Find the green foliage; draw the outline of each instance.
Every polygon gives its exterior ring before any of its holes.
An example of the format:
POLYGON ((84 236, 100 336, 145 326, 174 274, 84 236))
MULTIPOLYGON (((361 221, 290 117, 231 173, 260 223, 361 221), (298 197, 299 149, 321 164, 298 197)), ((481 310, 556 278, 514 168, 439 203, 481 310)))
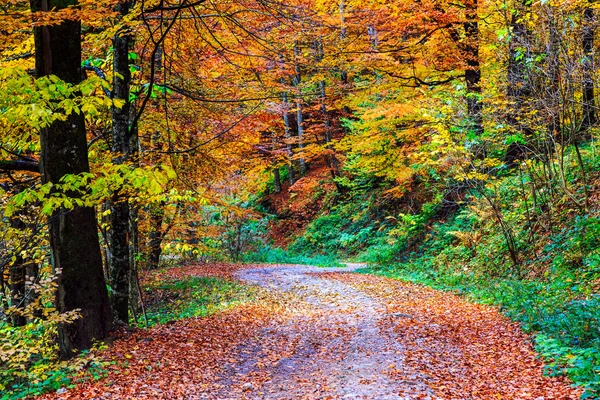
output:
POLYGON ((379 213, 379 209, 376 203, 376 193, 367 193, 364 186, 368 187, 372 182, 368 179, 368 183, 352 182, 353 188, 348 200, 337 205, 328 214, 320 216, 309 224, 306 230, 290 244, 289 249, 292 254, 330 254, 338 257, 345 257, 356 254, 361 250, 382 243, 385 239, 385 234, 389 228, 388 223, 379 213))
POLYGON ((284 264, 300 264, 324 267, 343 267, 343 265, 338 262, 335 256, 329 255, 316 254, 312 256, 304 256, 299 254, 295 254, 280 248, 266 246, 256 251, 243 254, 242 262, 253 263, 284 264))
POLYGON ((43 278, 37 283, 30 282, 28 289, 31 293, 35 293, 36 299, 24 308, 11 307, 6 310, 8 315, 22 315, 30 321, 22 327, 14 327, 3 323, 0 327, 0 387, 1 399, 15 399, 37 395, 71 385, 78 380, 93 378, 97 379, 104 375, 104 363, 96 358, 93 351, 80 354, 77 358, 68 362, 59 360, 58 355, 58 346, 55 341, 58 324, 72 323, 78 316, 76 312, 59 314, 53 306, 56 284, 55 277, 46 270, 42 273, 43 278))
MULTIPOLYGON (((464 208, 446 222, 434 224, 419 250, 401 257, 402 262, 394 262, 389 259, 379 266, 373 267, 365 271, 461 293, 476 301, 497 306, 512 319, 519 322, 525 331, 535 334, 538 351, 548 361, 548 374, 566 374, 576 383, 585 387, 590 399, 599 394, 600 338, 600 300, 595 284, 600 276, 597 235, 598 217, 586 215, 570 220, 571 224, 565 224, 562 230, 550 235, 540 257, 527 262, 520 268, 532 270, 539 269, 548 264, 544 276, 523 278, 521 272, 501 267, 506 261, 504 242, 498 227, 494 227, 493 221, 487 224, 478 219, 469 208, 464 208), (468 242, 478 231, 486 233, 472 244, 468 242), (575 268, 572 259, 578 259, 575 268)), ((507 180, 507 186, 515 181, 507 180)))
POLYGON ((240 304, 252 301, 257 296, 257 289, 253 287, 242 285, 236 282, 214 277, 187 277, 183 279, 172 279, 155 282, 144 289, 150 293, 152 302, 148 307, 147 316, 150 325, 161 324, 184 318, 203 317, 228 309, 240 304))

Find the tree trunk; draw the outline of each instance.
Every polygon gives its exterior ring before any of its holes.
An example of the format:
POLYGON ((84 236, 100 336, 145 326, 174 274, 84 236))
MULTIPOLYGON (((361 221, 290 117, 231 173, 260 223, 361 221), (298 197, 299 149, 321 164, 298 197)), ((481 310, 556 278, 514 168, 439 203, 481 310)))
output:
MULTIPOLYGON (((345 17, 346 9, 345 4, 345 0, 340 0, 339 8, 340 22, 340 41, 343 43, 347 38, 347 30, 345 17)), ((348 76, 347 71, 343 68, 341 68, 340 75, 342 85, 348 85, 348 76)))
MULTIPOLYGON (((511 35, 508 47, 509 55, 507 74, 507 94, 512 103, 507 113, 506 118, 507 122, 517 131, 522 133, 528 142, 533 134, 533 130, 524 120, 523 113, 524 115, 523 105, 528 103, 532 93, 531 81, 526 63, 527 59, 531 58, 531 34, 524 23, 520 20, 521 14, 527 12, 531 6, 527 0, 523 0, 521 5, 517 10, 513 10, 512 17, 510 24, 511 35)), ((510 144, 507 150, 505 161, 509 166, 515 165, 515 162, 526 157, 526 147, 516 142, 510 144)))
POLYGON ((277 193, 281 193, 282 189, 281 179, 279 169, 276 165, 274 168, 273 166, 274 189, 274 192, 277 193))
MULTIPOLYGON (((129 321, 129 275, 130 271, 129 236, 129 207, 128 196, 124 196, 117 190, 113 195, 111 211, 111 260, 110 264, 111 272, 111 297, 113 309, 116 318, 125 323, 129 321)), ((113 69, 114 73, 113 82, 113 98, 124 101, 122 108, 112 107, 113 139, 113 164, 123 164, 128 160, 132 151, 131 147, 130 106, 129 97, 131 77, 129 66, 129 50, 132 39, 127 26, 123 26, 113 39, 113 69)), ((123 17, 129 12, 129 4, 126 0, 118 4, 117 8, 123 17)))
POLYGON ((283 115, 285 135, 286 144, 288 156, 288 178, 291 187, 295 182, 294 165, 292 157, 293 153, 293 149, 291 141, 292 137, 292 133, 289 115, 289 106, 288 95, 285 91, 282 96, 283 100, 283 115))
POLYGON ((299 151, 301 157, 299 158, 300 176, 306 175, 307 170, 306 162, 303 156, 304 142, 304 123, 303 118, 302 97, 302 93, 300 85, 301 81, 301 69, 299 61, 299 46, 297 40, 294 48, 294 52, 296 60, 295 68, 296 74, 294 77, 294 85, 297 90, 296 102, 297 122, 298 141, 299 151))
POLYGON ((484 131, 483 122, 481 96, 482 90, 480 85, 481 77, 479 54, 479 35, 478 12, 478 0, 467 1, 466 20, 464 26, 466 41, 463 48, 465 53, 467 64, 467 69, 465 70, 466 88, 466 96, 468 115, 471 125, 470 129, 478 137, 482 135, 484 131))
MULTIPOLYGON (((323 115, 325 132, 325 147, 328 152, 325 158, 333 178, 340 176, 340 169, 339 162, 331 145, 332 136, 331 133, 331 122, 327 110, 326 84, 324 80, 319 80, 319 86, 321 101, 321 111, 323 115)), ((324 55, 323 44, 322 39, 315 41, 316 62, 318 63, 322 62, 324 55)))
MULTIPOLYGON (((21 256, 17 256, 17 258, 10 267, 10 282, 9 280, 11 295, 11 306, 16 308, 18 310, 22 310, 25 305, 25 268, 24 261, 21 256)), ((12 326, 24 326, 26 323, 26 318, 21 312, 17 311, 16 313, 11 314, 11 322, 12 326)))
MULTIPOLYGON (((26 270, 25 261, 20 254, 23 249, 20 246, 14 249, 14 261, 9 265, 10 305, 18 310, 18 311, 10 316, 12 326, 24 326, 26 323, 26 318, 20 311, 25 307, 26 287, 25 283, 26 275, 26 270)), ((23 231, 26 229, 26 225, 19 215, 15 215, 10 220, 10 224, 12 228, 19 231, 23 231)), ((16 193, 20 192, 22 189, 17 188, 16 193)))
POLYGON ((561 125, 561 108, 563 104, 561 97, 559 74, 560 63, 558 54, 559 50, 560 40, 558 29, 555 24, 554 16, 550 7, 548 7, 548 17, 549 39, 547 49, 547 76, 548 82, 546 96, 544 100, 546 104, 548 123, 547 147, 553 150, 555 141, 558 137, 563 147, 568 139, 564 137, 561 125))
MULTIPOLYGON (((60 353, 63 358, 71 357, 81 350, 90 348, 95 340, 106 338, 111 328, 111 310, 102 268, 102 260, 99 243, 95 210, 91 207, 75 207, 71 209, 57 209, 49 220, 51 258, 54 269, 59 275, 57 299, 57 308, 60 313, 79 309, 81 317, 71 324, 59 324, 58 335, 60 353)), ((64 175, 89 172, 84 114, 71 113, 64 121, 58 120, 40 131, 42 182, 58 183, 64 175)), ((37 77, 54 74, 68 83, 77 84, 81 81, 81 25, 79 20, 66 20, 56 24, 34 27, 37 77)), ((64 9, 70 6, 77 6, 76 0, 31 0, 32 12, 64 9)))
POLYGON ((148 245, 148 270, 158 268, 162 251, 162 247, 161 247, 163 236, 162 226, 165 212, 164 211, 164 204, 159 204, 159 206, 150 210, 150 230, 148 236, 149 240, 148 245))
MULTIPOLYGON (((584 52, 583 73, 583 111, 582 128, 586 129, 592 126, 596 123, 595 101, 594 92, 595 88, 594 81, 594 37, 595 31, 594 22, 594 10, 591 8, 585 8, 583 18, 583 48, 584 52)), ((593 0, 589 0, 589 3, 593 3, 593 0)))
POLYGON ((138 258, 139 246, 139 237, 138 220, 139 210, 135 207, 130 207, 130 248, 129 255, 130 259, 129 282, 129 298, 130 308, 136 312, 137 312, 138 308, 140 293, 138 292, 139 266, 138 258))
POLYGON ((531 57, 531 35, 524 22, 520 21, 521 13, 527 10, 522 7, 529 7, 528 2, 524 0, 523 5, 520 9, 513 13, 511 23, 511 30, 512 32, 509 44, 508 81, 507 93, 519 105, 519 99, 524 99, 531 96, 531 85, 526 63, 527 59, 531 57))

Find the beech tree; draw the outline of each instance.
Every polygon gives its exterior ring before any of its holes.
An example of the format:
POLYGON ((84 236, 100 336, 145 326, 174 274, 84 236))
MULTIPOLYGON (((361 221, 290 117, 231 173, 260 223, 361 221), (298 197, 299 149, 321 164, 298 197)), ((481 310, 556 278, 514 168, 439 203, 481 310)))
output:
MULTIPOLYGON (((60 208, 54 212, 49 221, 51 256, 52 264, 59 277, 57 308, 61 313, 78 309, 81 317, 71 324, 60 324, 59 329, 59 343, 61 355, 66 358, 92 346, 93 341, 107 336, 111 327, 112 315, 102 268, 102 263, 94 208, 75 205, 72 209, 60 208)), ((44 182, 59 183, 64 176, 89 172, 89 167, 84 116, 80 113, 72 112, 63 120, 57 120, 40 132, 42 178, 44 182)), ((37 77, 53 75, 62 80, 65 84, 76 85, 81 82, 81 27, 79 19, 67 19, 58 23, 34 27, 36 70, 37 77)), ((31 2, 32 12, 52 13, 77 5, 77 1, 48 1, 36 0, 31 2)))

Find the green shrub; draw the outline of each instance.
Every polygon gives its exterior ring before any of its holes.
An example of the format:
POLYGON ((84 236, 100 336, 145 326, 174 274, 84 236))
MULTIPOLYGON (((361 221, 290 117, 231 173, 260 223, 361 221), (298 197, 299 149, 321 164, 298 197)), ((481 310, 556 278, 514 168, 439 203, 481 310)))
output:
POLYGON ((295 254, 280 248, 267 246, 255 252, 247 253, 243 255, 242 261, 248 263, 288 264, 300 264, 324 267, 343 267, 343 264, 339 263, 334 255, 327 255, 317 254, 310 256, 304 256, 295 254))

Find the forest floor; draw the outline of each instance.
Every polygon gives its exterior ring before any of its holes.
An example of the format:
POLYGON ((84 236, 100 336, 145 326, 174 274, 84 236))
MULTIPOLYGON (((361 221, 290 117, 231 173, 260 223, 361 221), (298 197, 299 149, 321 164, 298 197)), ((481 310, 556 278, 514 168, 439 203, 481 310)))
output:
MULTIPOLYGON (((562 378, 543 377, 543 364, 537 359, 529 337, 494 308, 470 303, 456 295, 385 278, 353 273, 360 265, 331 269, 305 266, 261 265, 231 267, 225 272, 214 269, 215 273, 262 287, 257 300, 205 318, 192 318, 122 334, 101 356, 114 360, 107 377, 97 381, 89 381, 65 392, 46 397, 65 399, 84 398, 107 399, 468 399, 577 399, 581 393, 562 378)), ((181 267, 177 274, 210 274, 211 269, 181 267)))

